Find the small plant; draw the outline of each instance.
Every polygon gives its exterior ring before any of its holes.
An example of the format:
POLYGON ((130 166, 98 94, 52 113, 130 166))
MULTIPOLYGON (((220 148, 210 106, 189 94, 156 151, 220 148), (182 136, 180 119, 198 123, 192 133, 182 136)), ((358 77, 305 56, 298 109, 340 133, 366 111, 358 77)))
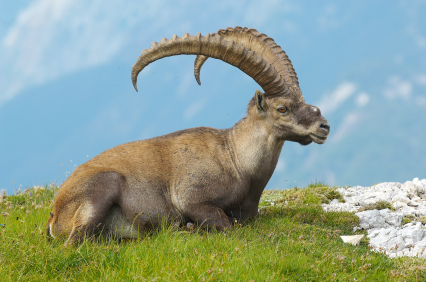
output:
POLYGON ((394 209, 391 203, 384 201, 380 201, 376 203, 377 207, 377 209, 381 210, 383 209, 387 209, 394 210, 394 209))
POLYGON ((419 217, 418 220, 419 221, 423 224, 426 224, 426 216, 421 216, 423 217, 419 217))
POLYGON ((396 211, 395 210, 391 203, 384 201, 378 201, 378 202, 368 205, 365 206, 360 209, 359 208, 359 212, 369 210, 377 210, 388 209, 392 211, 396 211))
POLYGON ((334 189, 332 189, 328 191, 325 195, 326 198, 330 201, 336 199, 337 199, 341 202, 344 203, 345 201, 342 195, 334 189))
POLYGON ((402 225, 406 225, 405 224, 413 222, 413 221, 415 218, 415 216, 411 215, 405 215, 402 220, 401 223, 402 225))
POLYGON ((411 220, 405 217, 404 216, 401 222, 401 225, 403 225, 407 224, 411 222, 411 220))
POLYGON ((307 188, 325 187, 329 187, 328 186, 324 181, 314 181, 316 182, 311 182, 308 186, 307 188))

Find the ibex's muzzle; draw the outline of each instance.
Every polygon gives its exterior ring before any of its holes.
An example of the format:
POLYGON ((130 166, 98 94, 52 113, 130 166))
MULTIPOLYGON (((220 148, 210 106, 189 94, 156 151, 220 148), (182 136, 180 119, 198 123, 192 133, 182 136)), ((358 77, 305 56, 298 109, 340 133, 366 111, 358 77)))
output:
POLYGON ((330 132, 330 127, 329 123, 324 119, 326 118, 321 117, 320 121, 316 124, 319 124, 313 128, 313 132, 311 132, 310 136, 314 142, 318 144, 322 144, 325 143, 330 132))

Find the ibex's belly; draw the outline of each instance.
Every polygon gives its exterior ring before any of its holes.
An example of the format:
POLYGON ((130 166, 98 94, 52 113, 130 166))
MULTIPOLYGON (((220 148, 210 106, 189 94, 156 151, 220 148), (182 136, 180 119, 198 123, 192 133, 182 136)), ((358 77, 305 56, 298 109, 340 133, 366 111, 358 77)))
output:
MULTIPOLYGON (((156 212, 148 212, 132 213, 135 215, 131 217, 118 205, 113 205, 102 223, 102 233, 106 236, 112 236, 116 238, 139 238, 144 237, 146 231, 151 230, 158 227, 162 224, 168 224, 173 223, 180 224, 182 217, 171 213, 167 213, 167 209, 159 210, 156 212), (165 213, 161 213, 162 210, 165 213)), ((128 210, 128 208, 124 208, 124 210, 128 210)))
POLYGON ((142 236, 145 231, 158 227, 162 224, 167 224, 175 222, 180 222, 182 215, 174 208, 168 195, 166 187, 162 188, 147 181, 140 179, 137 180, 131 176, 127 178, 125 187, 120 193, 120 197, 110 210, 106 218, 105 222, 109 230, 123 230, 120 231, 124 238, 133 238, 138 235, 142 236))
POLYGON ((126 220, 124 216, 121 208, 117 205, 113 205, 106 217, 103 223, 102 233, 107 236, 112 236, 118 238, 137 238, 143 235, 143 230, 139 230, 138 226, 126 220))

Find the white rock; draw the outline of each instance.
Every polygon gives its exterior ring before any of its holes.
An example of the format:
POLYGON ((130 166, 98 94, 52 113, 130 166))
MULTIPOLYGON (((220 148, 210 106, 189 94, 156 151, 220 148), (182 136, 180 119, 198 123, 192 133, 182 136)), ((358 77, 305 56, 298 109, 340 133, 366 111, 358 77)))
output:
POLYGON ((426 179, 424 179, 420 181, 422 185, 422 187, 426 188, 426 179))
POLYGON ((377 248, 382 246, 382 247, 386 246, 386 244, 390 239, 392 237, 396 236, 396 230, 393 232, 392 228, 380 228, 382 229, 378 230, 380 232, 375 233, 375 236, 366 236, 370 239, 370 243, 373 247, 377 248))
MULTIPOLYGON (((385 242, 385 243, 376 247, 381 247, 388 252, 394 253, 395 252, 403 250, 406 247, 403 238, 400 236, 394 236, 396 237, 392 237, 386 241, 385 242)), ((373 247, 375 247, 373 243, 371 243, 373 247)))
POLYGON ((419 241, 421 241, 425 234, 425 233, 424 229, 417 225, 418 226, 413 226, 406 228, 402 229, 400 232, 401 236, 406 244, 406 247, 411 247, 416 243, 419 241))
POLYGON ((356 213, 355 213, 360 219, 360 227, 364 229, 377 228, 385 227, 386 223, 384 219, 380 216, 380 212, 377 210, 366 210, 368 211, 364 211, 356 213))
POLYGON ((406 181, 401 187, 402 190, 406 192, 408 197, 410 198, 418 195, 417 188, 417 187, 413 182, 409 181, 406 181))
POLYGON ((379 234, 380 234, 381 229, 375 228, 373 229, 371 229, 367 230, 368 236, 369 237, 375 237, 379 234))
POLYGON ((412 200, 406 205, 416 207, 420 205, 420 203, 413 200, 412 200))
POLYGON ((422 198, 418 196, 413 197, 411 200, 414 201, 418 202, 422 202, 422 198))
POLYGON ((350 236, 340 236, 344 243, 348 243, 354 245, 354 246, 359 244, 359 243, 364 236, 365 235, 354 235, 350 236))
POLYGON ((388 209, 384 209, 379 211, 381 217, 384 218, 385 222, 396 227, 400 226, 403 216, 403 214, 398 212, 392 212, 388 209))
POLYGON ((391 205, 396 209, 400 209, 407 206, 407 203, 398 201, 395 202, 391 205))
POLYGON ((412 255, 414 256, 418 255, 420 257, 425 257, 426 259, 426 238, 423 238, 421 241, 417 242, 413 248, 412 249, 412 255))
POLYGON ((407 228, 415 225, 415 223, 413 222, 411 222, 406 224, 402 227, 404 228, 407 228))
POLYGON ((374 251, 379 251, 387 253, 388 255, 391 253, 395 253, 404 249, 405 247, 405 243, 402 237, 398 236, 390 238, 388 237, 379 236, 373 239, 370 239, 370 245, 374 251))
POLYGON ((400 210, 404 215, 416 215, 417 213, 417 209, 414 207, 408 206, 404 206, 406 207, 401 207, 400 210))
POLYGON ((392 199, 393 202, 401 202, 406 203, 406 204, 410 202, 410 200, 406 195, 402 194, 398 194, 392 197, 392 199))
POLYGON ((378 202, 378 200, 374 198, 369 198, 371 199, 367 199, 363 201, 359 201, 360 205, 363 206, 368 206, 374 204, 378 202))
POLYGON ((426 206, 422 204, 418 206, 416 210, 418 216, 426 216, 426 206))
POLYGON ((426 194, 426 179, 423 180, 416 183, 418 196, 421 198, 425 199, 426 197, 425 192, 426 194))

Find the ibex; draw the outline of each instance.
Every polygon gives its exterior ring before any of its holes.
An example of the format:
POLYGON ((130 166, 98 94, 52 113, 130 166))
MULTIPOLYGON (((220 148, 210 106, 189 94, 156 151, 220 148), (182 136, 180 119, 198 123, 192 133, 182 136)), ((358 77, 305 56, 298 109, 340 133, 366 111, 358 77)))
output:
POLYGON ((52 211, 47 222, 47 234, 53 237, 68 237, 66 244, 79 243, 84 237, 97 234, 118 236, 122 238, 136 238, 164 223, 182 226, 193 223, 221 230, 232 228, 234 220, 243 221, 257 216, 260 197, 274 171, 285 141, 291 141, 306 145, 312 142, 324 144, 331 128, 318 108, 305 103, 293 66, 284 51, 269 37, 253 29, 235 27, 202 36, 198 33, 195 37, 185 33, 181 39, 175 35, 170 40, 163 38, 160 43, 153 42, 151 48, 143 50, 131 71, 132 82, 136 90, 137 76, 148 64, 165 57, 183 54, 197 55, 194 68, 196 79, 200 85, 199 73, 203 63, 210 57, 222 60, 240 69, 254 79, 265 92, 257 90, 248 105, 246 116, 229 129, 217 129, 206 127, 192 128, 145 140, 123 144, 105 151, 77 168, 62 185, 57 194, 52 211))

